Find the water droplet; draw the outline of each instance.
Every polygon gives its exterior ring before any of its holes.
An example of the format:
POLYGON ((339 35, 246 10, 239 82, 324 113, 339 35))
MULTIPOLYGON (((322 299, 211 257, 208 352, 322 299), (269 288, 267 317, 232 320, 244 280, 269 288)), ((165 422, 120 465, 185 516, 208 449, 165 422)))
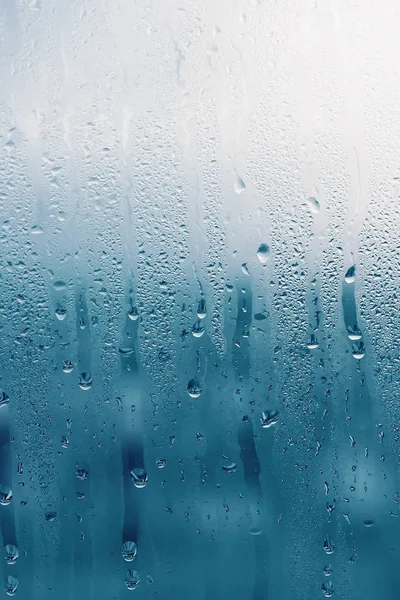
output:
POLYGON ((323 574, 328 577, 332 574, 333 570, 331 565, 329 564, 325 566, 324 566, 323 570, 323 574))
POLYGON ((50 511, 45 514, 45 520, 48 522, 53 522, 57 517, 57 512, 53 511, 50 511))
POLYGON ((132 562, 135 558, 137 554, 137 546, 135 542, 131 541, 127 541, 122 544, 121 553, 121 554, 123 558, 126 562, 132 562))
POLYGON ((351 341, 357 341, 361 339, 362 335, 362 334, 357 325, 353 325, 355 326, 349 326, 347 327, 348 337, 351 341))
POLYGON ((5 593, 10 596, 14 596, 17 590, 19 584, 19 580, 13 576, 9 575, 8 575, 5 581, 5 593))
POLYGON ((31 229, 31 234, 36 235, 42 234, 43 232, 43 231, 42 227, 38 225, 33 225, 31 229))
POLYGON ((279 414, 277 410, 266 410, 262 412, 261 421, 261 426, 264 428, 269 428, 275 424, 276 424, 279 418, 279 414))
POLYGON ((64 373, 68 374, 72 372, 74 367, 73 363, 69 360, 67 360, 63 362, 63 366, 62 369, 64 373))
POLYGON ((247 263, 244 263, 241 265, 241 269, 244 274, 248 276, 250 276, 250 274, 248 268, 247 263))
POLYGON ((63 321, 65 318, 67 313, 66 309, 62 308, 63 307, 58 307, 55 311, 56 316, 59 321, 63 321))
POLYGON ((144 469, 140 468, 133 468, 130 473, 132 480, 136 488, 143 488, 147 485, 148 481, 148 477, 147 473, 144 469))
POLYGON ((374 521, 369 519, 365 520, 364 521, 364 526, 368 528, 373 527, 374 523, 374 521))
POLYGON ((65 289, 66 288, 66 284, 64 281, 60 280, 57 280, 53 282, 53 286, 56 291, 61 291, 65 289))
POLYGON ((119 351, 122 356, 127 357, 134 353, 134 349, 133 347, 125 346, 121 346, 120 348, 119 346, 119 351))
POLYGON ((335 547, 333 543, 331 541, 327 535, 324 540, 324 542, 323 547, 325 552, 329 555, 334 553, 335 547))
POLYGON ((9 397, 1 388, 0 391, 0 408, 1 408, 8 405, 9 403, 9 397))
POLYGON ((222 465, 222 470, 228 473, 233 473, 235 472, 237 467, 237 463, 233 462, 230 463, 226 465, 222 465))
POLYGON ((258 526, 252 526, 248 529, 248 533, 253 536, 256 536, 261 535, 262 531, 262 528, 258 526))
POLYGON ((89 476, 89 474, 87 470, 83 469, 77 469, 76 472, 76 477, 80 480, 87 480, 89 476))
POLYGON ((204 298, 201 298, 198 304, 197 311, 197 315, 199 319, 203 319, 205 318, 207 313, 206 310, 206 302, 204 298))
POLYGON ((4 549, 4 556, 5 560, 8 565, 12 565, 15 564, 19 556, 19 552, 17 547, 15 545, 11 544, 7 544, 4 549))
POLYGON ((254 315, 254 319, 258 321, 261 321, 267 319, 267 315, 266 315, 262 313, 257 313, 255 314, 254 315))
POLYGON ((80 376, 79 387, 83 390, 89 390, 92 386, 93 381, 92 378, 91 374, 86 372, 82 372, 80 376))
POLYGON ((356 345, 357 344, 354 345, 352 354, 355 359, 360 360, 365 356, 365 347, 363 343, 361 341, 360 343, 356 345))
POLYGON ((311 334, 310 339, 310 340, 307 344, 307 348, 310 350, 314 350, 318 348, 319 344, 314 334, 311 334))
POLYGON ((243 193, 245 190, 246 189, 246 185, 243 180, 239 175, 236 175, 236 178, 234 184, 234 188, 235 192, 239 195, 243 193))
POLYGON ((164 458, 160 458, 156 460, 156 466, 160 469, 164 468, 166 466, 167 462, 168 461, 164 458))
POLYGON ((132 307, 128 312, 128 316, 132 321, 136 321, 138 319, 139 315, 138 311, 136 307, 132 307))
POLYGON ((326 509, 329 515, 330 515, 330 517, 335 509, 336 505, 336 501, 334 498, 333 503, 326 502, 326 509))
POLYGON ((0 485, 0 505, 5 506, 9 505, 12 499, 12 491, 10 487, 5 485, 0 485))
POLYGON ((126 571, 125 576, 125 583, 128 590, 134 590, 138 585, 140 581, 139 576, 138 578, 138 573, 134 570, 130 569, 126 571))
POLYGON ((347 271, 345 275, 345 282, 349 284, 351 284, 355 282, 355 277, 356 269, 355 265, 352 265, 347 271))
POLYGON ((202 388, 200 383, 198 379, 194 378, 189 381, 188 385, 187 390, 188 393, 191 398, 198 398, 202 392, 202 388))
POLYGON ((69 441, 67 437, 65 436, 64 435, 61 439, 61 445, 64 449, 68 448, 69 444, 69 441))
POLYGON ((334 592, 334 588, 332 583, 329 579, 329 581, 323 583, 321 587, 323 594, 328 598, 332 596, 334 592))
POLYGON ((315 197, 309 197, 307 200, 307 205, 312 214, 318 214, 320 211, 320 205, 318 201, 315 197))
POLYGON ((267 244, 263 243, 261 243, 257 251, 257 256, 259 260, 262 264, 266 264, 270 256, 270 248, 267 244))
POLYGON ((203 326, 202 325, 200 320, 198 320, 193 326, 192 331, 192 335, 197 338, 199 338, 203 336, 205 330, 203 326))

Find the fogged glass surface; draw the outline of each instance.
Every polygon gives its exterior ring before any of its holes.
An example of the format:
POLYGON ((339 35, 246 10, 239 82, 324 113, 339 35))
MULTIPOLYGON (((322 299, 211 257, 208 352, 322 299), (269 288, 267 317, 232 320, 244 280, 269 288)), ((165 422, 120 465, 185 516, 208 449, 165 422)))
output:
POLYGON ((343 600, 399 600, 399 306, 400 4, 345 0, 3 0, 0 4, 0 522, 4 557, 0 564, 4 593, 28 600, 117 600, 130 597, 182 600, 307 600, 334 596, 343 600))

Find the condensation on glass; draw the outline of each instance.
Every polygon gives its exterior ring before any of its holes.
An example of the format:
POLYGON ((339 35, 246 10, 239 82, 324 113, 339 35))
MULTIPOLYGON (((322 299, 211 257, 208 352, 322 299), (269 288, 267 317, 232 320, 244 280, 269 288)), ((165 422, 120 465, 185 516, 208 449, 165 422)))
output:
POLYGON ((303 600, 328 597, 397 600, 399 596, 399 396, 400 66, 400 4, 338 0, 195 0, 2 0, 0 13, 0 519, 3 556, 0 569, 5 594, 31 600, 115 600, 135 594, 142 599, 303 600))

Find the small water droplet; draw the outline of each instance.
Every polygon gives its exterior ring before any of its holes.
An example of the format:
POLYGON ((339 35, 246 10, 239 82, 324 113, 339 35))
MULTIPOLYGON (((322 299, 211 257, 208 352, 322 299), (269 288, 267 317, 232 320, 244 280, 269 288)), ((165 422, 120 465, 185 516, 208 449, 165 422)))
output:
POLYGON ((0 390, 0 408, 5 407, 3 406, 8 406, 9 402, 9 397, 1 388, 0 390))
POLYGON ((363 343, 361 342, 358 344, 356 344, 354 345, 352 354, 355 359, 360 360, 365 356, 365 347, 363 343))
POLYGON ((353 264, 347 271, 345 275, 345 282, 349 284, 351 284, 355 282, 356 267, 353 264))
POLYGON ((67 437, 65 436, 64 435, 61 439, 61 445, 64 449, 68 448, 69 444, 69 441, 67 437))
POLYGON ((334 588, 332 583, 329 579, 329 581, 323 583, 321 587, 322 591, 325 596, 325 597, 329 598, 333 595, 334 591, 334 588))
POLYGON ((127 357, 134 353, 134 349, 133 347, 125 346, 121 346, 120 348, 119 346, 119 351, 122 356, 127 357))
POLYGON ((0 485, 0 505, 5 506, 9 505, 11 503, 12 497, 13 496, 12 491, 10 487, 6 485, 0 485))
POLYGON ((4 549, 4 556, 5 560, 8 565, 12 565, 15 564, 19 556, 19 552, 17 547, 15 545, 11 544, 7 544, 4 549))
POLYGON ((198 398, 202 392, 202 388, 200 383, 198 379, 194 378, 189 381, 188 385, 187 390, 188 393, 191 398, 198 398))
POLYGON ((324 540, 324 542, 323 547, 325 552, 329 555, 334 553, 335 547, 333 543, 331 541, 327 535, 324 540))
POLYGON ((164 468, 166 466, 167 462, 168 461, 164 458, 160 458, 156 460, 156 466, 160 469, 164 468))
POLYGON ((312 196, 307 199, 307 205, 311 213, 316 214, 318 214, 320 211, 320 205, 318 201, 315 197, 312 196))
POLYGON ((311 334, 310 339, 310 340, 307 344, 307 348, 310 350, 314 350, 318 348, 319 346, 319 344, 314 334, 311 334))
POLYGON ((262 264, 266 264, 270 256, 270 248, 267 244, 263 243, 261 243, 257 251, 257 256, 259 260, 262 264))
POLYGON ((228 463, 230 464, 222 465, 222 470, 228 473, 233 473, 236 471, 237 467, 237 463, 233 462, 228 463))
POLYGON ((241 265, 241 269, 244 275, 249 276, 250 276, 250 274, 248 268, 247 263, 244 263, 241 265))
POLYGON ((63 321, 65 318, 67 313, 66 309, 61 307, 57 307, 57 308, 55 311, 56 316, 59 321, 63 321))
POLYGON ((132 307, 128 312, 128 316, 132 321, 136 321, 138 319, 139 315, 138 311, 136 307, 132 307))
POLYGON ((205 318, 207 314, 206 307, 206 302, 204 298, 201 298, 198 304, 197 311, 197 315, 199 319, 203 319, 205 318))
POLYGON ((128 590, 133 590, 137 587, 140 582, 137 571, 130 569, 126 571, 125 576, 125 583, 128 590))
POLYGON ((56 291, 61 291, 65 289, 66 288, 66 284, 64 281, 60 280, 57 280, 53 282, 53 286, 56 291))
POLYGON ((192 335, 197 338, 199 338, 203 336, 205 330, 203 326, 202 325, 200 320, 199 320, 193 325, 192 330, 192 335))
POLYGON ((91 374, 86 372, 84 372, 80 374, 79 387, 83 390, 89 390, 92 386, 93 381, 92 378, 91 374))
POLYGON ((333 570, 331 565, 329 564, 325 566, 324 566, 323 570, 323 574, 328 577, 332 574, 333 570))
POLYGON ((351 341, 357 341, 361 339, 362 335, 362 334, 357 325, 353 325, 355 326, 349 326, 347 327, 348 337, 351 341))
POLYGON ((262 313, 257 313, 255 314, 254 315, 254 319, 258 321, 261 321, 267 319, 267 315, 266 315, 262 313))
POLYGON ((33 225, 31 229, 31 234, 36 235, 42 234, 43 232, 43 231, 42 227, 38 225, 33 225))
POLYGON ((76 470, 76 477, 80 480, 87 480, 89 476, 89 474, 87 470, 81 468, 76 470))
POLYGON ((63 366, 62 369, 64 373, 68 374, 72 372, 74 368, 74 367, 73 363, 69 360, 67 360, 63 362, 63 366))
POLYGON ((248 533, 253 536, 257 536, 261 535, 262 531, 262 528, 258 526, 252 526, 248 529, 248 533))
POLYGON ((45 514, 45 520, 49 522, 53 522, 57 517, 57 513, 54 511, 50 511, 45 514))
POLYGON ((8 575, 5 581, 5 593, 9 596, 14 596, 17 590, 19 584, 19 580, 15 577, 10 575, 8 575))
POLYGON ((135 468, 131 470, 130 474, 135 487, 139 489, 143 488, 147 485, 148 481, 148 477, 147 473, 144 469, 140 468, 135 468))
POLYGON ((279 418, 279 412, 276 410, 266 410, 262 412, 261 421, 261 426, 264 428, 269 428, 275 424, 276 424, 279 418))
POLYGON ((242 178, 237 174, 236 175, 236 176, 234 184, 234 188, 235 192, 239 195, 243 193, 246 189, 246 185, 242 178))
POLYGON ((368 528, 373 527, 374 523, 374 521, 369 519, 365 520, 364 521, 364 526, 368 528))
POLYGON ((126 562, 132 562, 135 558, 137 554, 137 546, 135 542, 131 541, 127 541, 122 544, 121 553, 121 554, 123 558, 126 562))

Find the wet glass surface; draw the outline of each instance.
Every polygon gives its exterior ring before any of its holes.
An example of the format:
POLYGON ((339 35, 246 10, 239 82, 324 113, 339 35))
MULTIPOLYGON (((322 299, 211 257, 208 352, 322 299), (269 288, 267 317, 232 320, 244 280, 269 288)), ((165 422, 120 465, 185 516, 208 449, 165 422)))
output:
POLYGON ((399 600, 399 391, 400 71, 399 4, 367 1, 159 0, 2 0, 0 11, 0 519, 4 559, 0 568, 5 594, 28 600, 118 600, 134 595, 141 599, 300 600, 335 597, 344 600, 399 600))

